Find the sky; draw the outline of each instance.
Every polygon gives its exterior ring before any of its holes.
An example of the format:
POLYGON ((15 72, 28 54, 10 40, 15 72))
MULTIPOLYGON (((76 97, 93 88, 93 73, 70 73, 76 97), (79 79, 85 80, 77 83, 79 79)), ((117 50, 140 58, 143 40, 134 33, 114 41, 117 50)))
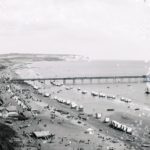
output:
POLYGON ((85 55, 93 59, 139 59, 150 60, 150 46, 150 0, 133 0, 0 0, 0 53, 32 53, 73 54, 85 55))

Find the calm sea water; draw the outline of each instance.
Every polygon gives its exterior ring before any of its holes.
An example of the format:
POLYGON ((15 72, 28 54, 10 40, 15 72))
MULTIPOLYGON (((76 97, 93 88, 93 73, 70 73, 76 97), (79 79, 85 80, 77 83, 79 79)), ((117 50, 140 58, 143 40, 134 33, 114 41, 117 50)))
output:
MULTIPOLYGON (((147 74, 148 70, 149 70, 150 64, 143 61, 93 61, 85 62, 87 61, 73 62, 48 62, 45 61, 41 62, 35 62, 26 66, 26 68, 21 69, 17 70, 17 73, 22 77, 34 77, 38 76, 47 77, 61 77, 82 76, 96 76, 123 75, 142 75, 147 74)), ((104 84, 100 83, 102 84, 90 84, 76 85, 73 87, 81 87, 81 89, 84 89, 90 92, 93 91, 102 92, 110 94, 114 94, 114 95, 127 97, 133 99, 133 101, 137 103, 146 105, 146 106, 150 107, 150 96, 144 94, 145 87, 146 87, 145 83, 130 84, 130 86, 129 87, 129 83, 117 84, 104 84)), ((89 112, 96 110, 94 109, 99 110, 99 106, 97 105, 99 100, 97 98, 93 99, 90 95, 83 96, 83 95, 78 93, 75 89, 71 91, 66 91, 66 92, 62 94, 58 94, 58 96, 75 101, 78 103, 82 104, 86 107, 89 112)), ((117 105, 112 103, 111 106, 115 105, 117 105)))
POLYGON ((147 73, 150 66, 149 63, 146 63, 142 61, 92 61, 86 62, 88 61, 66 62, 48 62, 44 61, 46 62, 36 62, 31 65, 28 66, 31 67, 45 77, 65 76, 89 76, 114 75, 142 75, 147 73), (40 67, 40 71, 39 69, 40 67))

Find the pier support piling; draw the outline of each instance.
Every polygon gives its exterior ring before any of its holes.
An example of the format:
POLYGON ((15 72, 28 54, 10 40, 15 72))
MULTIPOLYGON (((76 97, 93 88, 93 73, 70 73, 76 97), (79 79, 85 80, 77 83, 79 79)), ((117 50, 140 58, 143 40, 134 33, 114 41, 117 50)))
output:
POLYGON ((75 84, 75 79, 73 79, 73 84, 75 84))
POLYGON ((64 78, 63 83, 64 84, 66 84, 66 80, 64 78))

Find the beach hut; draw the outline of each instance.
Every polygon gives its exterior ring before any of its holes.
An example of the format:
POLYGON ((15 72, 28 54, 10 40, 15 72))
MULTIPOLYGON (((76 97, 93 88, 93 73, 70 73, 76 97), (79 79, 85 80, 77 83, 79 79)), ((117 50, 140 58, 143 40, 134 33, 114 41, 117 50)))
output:
POLYGON ((120 123, 116 121, 112 120, 110 123, 110 126, 116 129, 120 130, 129 134, 132 134, 132 128, 128 127, 127 126, 120 123))
POLYGON ((78 108, 78 111, 83 112, 84 110, 83 106, 81 104, 78 108))
POLYGON ((104 123, 109 123, 110 122, 110 118, 106 117, 104 120, 104 123))
POLYGON ((62 103, 65 104, 66 104, 67 101, 64 99, 62 99, 62 103))
POLYGON ((61 99, 59 98, 55 99, 60 103, 61 103, 61 99))
POLYGON ((132 128, 128 127, 127 127, 126 131, 128 134, 132 134, 132 128))
POLYGON ((117 97, 113 95, 107 95, 107 98, 110 99, 115 99, 117 97))
POLYGON ((85 133, 93 135, 91 134, 94 134, 94 129, 90 128, 88 128, 85 132, 85 133))
POLYGON ((127 126, 125 125, 121 125, 121 130, 125 132, 126 132, 127 128, 127 126))
POLYGON ((77 104, 73 102, 71 104, 71 109, 77 109, 77 104))
POLYGON ((69 101, 68 99, 66 102, 66 105, 70 105, 71 103, 70 99, 69 101))
POLYGON ((102 114, 100 113, 96 113, 95 116, 96 119, 100 119, 102 116, 102 114))

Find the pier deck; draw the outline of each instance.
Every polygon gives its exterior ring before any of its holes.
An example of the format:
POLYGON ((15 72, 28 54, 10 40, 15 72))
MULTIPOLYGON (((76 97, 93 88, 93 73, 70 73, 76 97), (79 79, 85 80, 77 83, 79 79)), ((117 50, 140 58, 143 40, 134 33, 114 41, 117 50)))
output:
POLYGON ((84 81, 85 80, 90 80, 90 82, 91 84, 93 80, 97 80, 101 81, 101 80, 106 82, 112 80, 110 81, 117 82, 137 82, 142 81, 140 82, 145 82, 149 81, 147 76, 145 75, 138 76, 134 75, 136 76, 93 76, 89 77, 91 76, 79 77, 58 77, 42 78, 20 78, 12 79, 11 82, 17 82, 32 81, 48 81, 46 80, 51 81, 63 81, 64 84, 67 83, 65 82, 70 80, 74 82, 72 83, 75 84, 77 80, 81 80, 82 84, 84 81))

